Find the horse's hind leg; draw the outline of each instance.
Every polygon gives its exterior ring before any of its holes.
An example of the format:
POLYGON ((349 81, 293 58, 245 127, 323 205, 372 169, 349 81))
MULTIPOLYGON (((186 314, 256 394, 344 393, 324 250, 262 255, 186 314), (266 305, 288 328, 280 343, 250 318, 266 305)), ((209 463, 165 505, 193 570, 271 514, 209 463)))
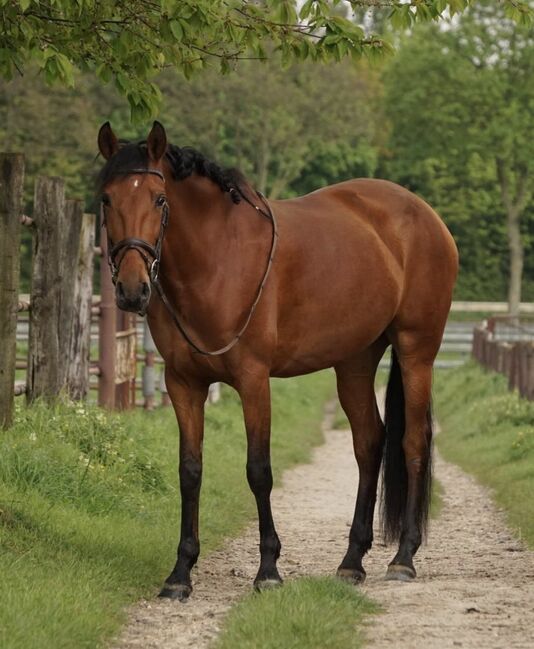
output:
POLYGON ((351 425, 354 451, 359 470, 359 482, 354 516, 349 536, 349 544, 347 552, 337 571, 338 576, 354 582, 363 582, 366 574, 362 564, 363 555, 371 548, 373 540, 373 521, 378 479, 382 457, 384 441, 384 429, 377 407, 374 388, 374 381, 376 368, 386 345, 378 344, 357 358, 336 367, 337 382, 339 399, 351 425))
POLYGON ((387 579, 412 580, 416 575, 413 559, 424 535, 428 518, 431 487, 431 456, 432 426, 430 410, 432 373, 432 365, 439 346, 439 339, 428 336, 418 336, 413 332, 400 332, 394 344, 391 373, 386 398, 386 414, 385 418, 387 434, 384 475, 385 492, 384 525, 386 540, 399 539, 399 549, 388 568, 387 579))

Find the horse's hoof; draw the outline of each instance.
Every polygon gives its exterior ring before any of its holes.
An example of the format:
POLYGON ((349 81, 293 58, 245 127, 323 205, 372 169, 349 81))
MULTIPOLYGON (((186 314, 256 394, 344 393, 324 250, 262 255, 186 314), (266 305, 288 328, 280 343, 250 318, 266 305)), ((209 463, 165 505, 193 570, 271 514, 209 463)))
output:
POLYGON ((398 564, 390 564, 388 567, 385 578, 387 580, 393 580, 407 582, 411 582, 415 580, 416 576, 416 572, 412 567, 405 566, 398 564))
POLYGON ((192 587, 188 585, 184 584, 171 584, 165 583, 162 589, 159 594, 159 598, 166 598, 176 600, 183 602, 187 601, 192 591, 192 587))
POLYGON ((254 582, 254 590, 261 593, 262 592, 275 589, 283 585, 283 581, 280 579, 261 579, 263 580, 258 580, 254 582))
POLYGON ((337 573, 337 577, 345 581, 349 582, 353 584, 363 584, 366 578, 366 573, 362 571, 356 569, 338 568, 337 573))

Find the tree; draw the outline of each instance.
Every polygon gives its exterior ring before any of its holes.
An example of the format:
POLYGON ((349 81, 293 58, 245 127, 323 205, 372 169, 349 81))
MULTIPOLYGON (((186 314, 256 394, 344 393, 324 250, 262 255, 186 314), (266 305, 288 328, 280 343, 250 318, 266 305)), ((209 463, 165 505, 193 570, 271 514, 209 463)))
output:
POLYGON ((510 314, 517 314, 520 303, 524 237, 520 229, 527 230, 534 186, 531 176, 534 157, 534 139, 530 136, 534 129, 534 88, 531 81, 534 70, 534 39, 532 33, 508 20, 494 3, 480 3, 444 29, 430 29, 407 41, 389 71, 386 82, 387 112, 392 122, 389 160, 384 166, 394 178, 418 190, 442 211, 460 243, 463 270, 473 277, 489 265, 488 282, 498 283, 502 272, 498 257, 506 233, 509 248, 508 297, 510 314))
MULTIPOLYGON (((30 63, 38 65, 48 83, 58 81, 68 86, 74 86, 76 70, 91 71, 103 82, 113 81, 121 93, 127 97, 133 118, 139 121, 150 117, 158 107, 161 97, 152 75, 169 66, 181 70, 187 79, 215 59, 224 74, 241 58, 267 59, 269 42, 281 53, 282 63, 309 58, 313 60, 371 57, 391 49, 384 39, 368 34, 352 20, 339 15, 338 8, 344 3, 356 11, 377 5, 391 7, 389 19, 394 26, 408 27, 415 21, 439 19, 446 10, 452 14, 465 8, 470 0, 382 0, 350 0, 347 4, 337 0, 306 0, 303 4, 294 0, 103 0, 0 0, 0 18, 2 25, 0 53, 0 76, 10 80, 16 72, 22 74, 30 63)), ((517 19, 528 23, 532 18, 532 12, 523 0, 502 0, 517 19)))

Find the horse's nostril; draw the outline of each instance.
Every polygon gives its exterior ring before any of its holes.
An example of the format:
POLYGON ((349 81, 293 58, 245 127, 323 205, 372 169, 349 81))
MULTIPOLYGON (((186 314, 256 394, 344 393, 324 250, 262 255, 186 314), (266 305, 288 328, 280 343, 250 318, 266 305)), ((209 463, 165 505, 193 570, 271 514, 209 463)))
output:
POLYGON ((116 286, 117 296, 121 298, 124 298, 125 296, 124 290, 122 282, 118 281, 116 286))
POLYGON ((142 286, 142 295, 144 298, 148 298, 150 294, 150 286, 149 284, 145 282, 142 286))

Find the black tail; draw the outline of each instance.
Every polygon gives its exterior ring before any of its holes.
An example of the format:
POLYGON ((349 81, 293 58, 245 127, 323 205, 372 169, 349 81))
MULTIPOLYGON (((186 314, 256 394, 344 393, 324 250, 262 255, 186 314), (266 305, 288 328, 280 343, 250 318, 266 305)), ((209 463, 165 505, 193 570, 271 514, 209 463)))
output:
MULTIPOLYGON (((382 472, 382 496, 381 513, 383 534, 386 543, 397 541, 400 537, 406 505, 408 482, 404 450, 402 444, 405 431, 405 402, 401 371, 395 351, 392 348, 390 373, 387 386, 384 419, 386 434, 382 472)), ((418 509, 418 523, 423 537, 426 533, 431 494, 432 454, 430 449, 426 473, 423 477, 423 481, 420 505, 418 509)), ((432 421, 431 406, 427 412, 427 433, 430 447, 432 436, 432 421)))

